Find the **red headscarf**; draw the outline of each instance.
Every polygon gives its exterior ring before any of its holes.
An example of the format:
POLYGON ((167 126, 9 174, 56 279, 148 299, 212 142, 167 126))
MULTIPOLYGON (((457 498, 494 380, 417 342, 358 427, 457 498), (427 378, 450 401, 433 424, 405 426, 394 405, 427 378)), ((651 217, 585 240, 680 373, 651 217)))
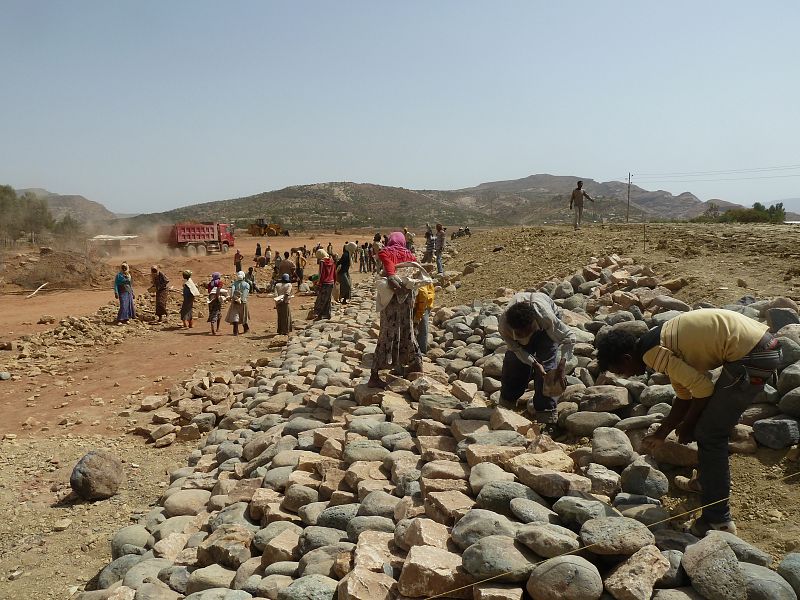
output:
POLYGON ((386 275, 391 276, 396 274, 396 264, 404 262, 413 262, 417 260, 416 256, 406 248, 405 235, 401 232, 394 232, 388 236, 387 244, 378 254, 379 259, 382 261, 386 275))

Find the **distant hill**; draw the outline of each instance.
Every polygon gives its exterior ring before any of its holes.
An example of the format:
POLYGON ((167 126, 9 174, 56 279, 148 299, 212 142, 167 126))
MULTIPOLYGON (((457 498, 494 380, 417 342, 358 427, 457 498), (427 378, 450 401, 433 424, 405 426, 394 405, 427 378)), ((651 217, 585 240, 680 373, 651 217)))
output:
MULTIPOLYGON (((624 219, 627 211, 627 183, 618 181, 599 182, 589 178, 540 174, 516 180, 483 183, 475 187, 447 192, 431 192, 458 205, 497 215, 507 215, 515 221, 533 223, 569 219, 563 209, 569 205, 569 196, 580 178, 584 183, 584 190, 597 201, 595 205, 587 202, 587 208, 612 221, 624 219)), ((676 196, 663 190, 650 191, 631 184, 631 201, 630 214, 632 218, 646 217, 651 220, 688 220, 705 212, 710 202, 703 202, 687 191, 676 196)), ((721 200, 713 200, 723 211, 740 206, 721 200)))
POLYGON ((424 192, 394 187, 346 182, 333 182, 289 187, 241 198, 204 203, 148 215, 140 215, 128 220, 133 227, 159 222, 175 222, 183 220, 216 220, 249 222, 259 217, 281 223, 290 230, 294 227, 328 229, 369 226, 380 227, 405 225, 420 226, 426 222, 504 224, 505 219, 448 203, 424 192))
POLYGON ((584 180, 584 189, 596 200, 594 204, 587 202, 587 215, 590 220, 624 221, 629 209, 631 219, 656 221, 689 220, 704 213, 712 202, 724 211, 742 206, 719 199, 704 202, 688 191, 677 195, 661 190, 647 190, 636 185, 630 187, 630 208, 627 199, 627 183, 618 181, 599 182, 590 178, 538 174, 515 180, 488 182, 472 187, 454 190, 416 190, 365 183, 333 182, 294 186, 244 197, 187 206, 160 213, 141 215, 121 221, 127 229, 134 230, 160 222, 170 223, 185 220, 208 220, 237 221, 241 227, 257 218, 280 222, 288 228, 330 229, 352 227, 420 226, 438 221, 451 225, 486 226, 490 225, 559 223, 570 221, 569 197, 578 179, 584 180))
POLYGON ((16 189, 18 195, 29 193, 46 201, 49 209, 55 219, 60 220, 68 214, 81 223, 110 221, 115 218, 115 214, 110 211, 100 203, 92 201, 80 195, 61 195, 39 188, 16 189))

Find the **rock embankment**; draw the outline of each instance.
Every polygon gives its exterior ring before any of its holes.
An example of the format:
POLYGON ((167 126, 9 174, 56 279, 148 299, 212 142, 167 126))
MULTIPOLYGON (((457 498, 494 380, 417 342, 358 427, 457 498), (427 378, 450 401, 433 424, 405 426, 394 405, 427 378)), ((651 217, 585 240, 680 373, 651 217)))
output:
MULTIPOLYGON (((624 380, 597 372, 593 342, 613 327, 645 328, 691 309, 669 296, 682 281, 661 281, 645 267, 612 255, 594 262, 567 280, 541 284, 558 301, 580 341, 569 369, 569 387, 559 403, 559 422, 568 435, 560 443, 541 433, 537 425, 518 413, 496 406, 504 346, 497 331, 497 317, 513 291, 500 289, 497 300, 439 309, 425 373, 413 379, 395 378, 385 391, 365 387, 377 331, 371 289, 363 285, 333 320, 313 324, 292 339, 279 359, 255 359, 247 367, 214 373, 202 372, 164 397, 148 397, 143 408, 153 410, 152 440, 205 436, 185 468, 175 471, 158 505, 112 538, 112 561, 96 578, 100 591, 84 592, 80 598, 230 600, 258 597, 282 600, 376 599, 438 597, 484 600, 520 600, 525 593, 535 600, 797 598, 800 579, 798 554, 789 554, 775 572, 770 555, 734 536, 716 532, 700 540, 677 529, 663 503, 669 487, 662 465, 695 466, 698 449, 671 438, 655 458, 638 454, 641 438, 668 412, 674 393, 662 375, 624 380)), ((765 301, 747 300, 727 308, 770 321, 784 346, 786 365, 777 381, 742 418, 730 445, 734 452, 754 452, 759 444, 782 449, 798 442, 798 411, 793 399, 800 386, 800 327, 792 302, 781 298, 765 301)))

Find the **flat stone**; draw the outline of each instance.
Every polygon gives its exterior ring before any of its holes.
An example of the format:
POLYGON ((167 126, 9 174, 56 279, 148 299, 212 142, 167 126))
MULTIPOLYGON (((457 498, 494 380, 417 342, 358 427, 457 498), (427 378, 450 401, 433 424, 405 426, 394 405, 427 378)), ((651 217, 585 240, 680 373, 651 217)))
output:
POLYGON ((164 501, 164 512, 165 516, 170 517, 185 515, 195 515, 204 510, 211 496, 211 492, 203 489, 183 489, 172 494, 164 501))
POLYGON ((539 556, 549 558, 572 552, 581 547, 579 536, 567 528, 547 523, 531 523, 519 528, 516 535, 516 540, 523 544, 539 556))
POLYGON ((588 478, 572 473, 565 473, 534 467, 524 466, 519 469, 517 475, 521 482, 529 487, 542 496, 554 498, 577 492, 591 492, 592 483, 588 478))
POLYGON ((522 498, 516 498, 511 500, 509 505, 512 513, 517 519, 523 523, 547 523, 560 524, 559 516, 555 512, 535 501, 522 498))
POLYGON ((320 575, 313 574, 301 577, 285 588, 281 589, 278 594, 278 600, 333 600, 336 596, 338 582, 331 578, 320 575))
POLYGON ((416 546, 411 548, 404 563, 397 587, 399 593, 407 597, 428 597, 440 594, 450 598, 458 598, 468 600, 472 598, 472 591, 470 587, 463 589, 458 589, 473 583, 475 579, 463 569, 461 556, 443 549, 430 546, 416 546))
POLYGON ((583 543, 593 554, 602 555, 631 555, 644 547, 656 543, 652 532, 644 525, 635 520, 623 517, 603 517, 587 520, 581 527, 580 536, 583 543))
POLYGON ((396 593, 396 582, 392 577, 384 573, 379 573, 356 567, 339 582, 337 589, 337 599, 342 600, 393 600, 396 593))
POLYGON ((691 587, 682 587, 684 588, 670 589, 660 589, 655 591, 652 597, 652 600, 707 600, 691 587))
POLYGON ((600 412, 580 411, 567 416, 565 422, 565 427, 570 433, 580 436, 591 436, 597 427, 612 427, 620 421, 620 417, 612 413, 604 412, 600 412))
POLYGON ((507 481, 514 481, 514 475, 506 471, 499 466, 492 463, 480 463, 470 470, 469 475, 469 482, 472 493, 478 496, 484 485, 490 482, 507 481))
POLYGON ((425 512, 427 516, 436 521, 445 524, 453 524, 476 504, 470 497, 463 493, 458 491, 444 491, 442 492, 432 492, 426 495, 424 500, 425 512))
POLYGON ((630 405, 630 399, 628 390, 622 387, 607 385, 600 385, 586 388, 581 395, 578 403, 581 411, 604 412, 612 412, 630 405))
POLYGON ((522 600, 523 588, 519 586, 498 584, 490 582, 488 583, 480 584, 473 586, 473 600, 522 600))
POLYGON ((592 487, 591 492, 598 494, 602 494, 613 498, 621 489, 620 479, 620 475, 614 471, 602 465, 595 463, 590 463, 584 470, 584 475, 591 481, 592 487))
POLYGON ((194 570, 190 575, 187 586, 187 593, 191 594, 214 588, 229 588, 235 576, 236 572, 215 564, 209 566, 194 570))
POLYGON ((605 579, 605 589, 617 600, 650 600, 656 581, 670 569, 670 563, 653 544, 642 548, 625 561, 612 569, 605 579))
POLYGON ((250 529, 236 524, 231 524, 220 527, 203 540, 197 548, 197 558, 198 564, 204 566, 216 563, 231 569, 237 569, 244 563, 251 558, 251 546, 254 534, 250 529))
POLYGON ((399 545, 406 550, 414 546, 427 545, 436 547, 446 549, 450 534, 447 527, 430 519, 424 518, 416 518, 411 520, 410 524, 405 529, 399 541, 399 545))

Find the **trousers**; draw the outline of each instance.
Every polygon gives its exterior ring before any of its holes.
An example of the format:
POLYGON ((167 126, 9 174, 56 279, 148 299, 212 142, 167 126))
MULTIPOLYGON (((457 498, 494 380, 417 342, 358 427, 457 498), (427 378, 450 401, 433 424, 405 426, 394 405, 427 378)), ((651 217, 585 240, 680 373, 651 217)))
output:
POLYGON ((574 212, 574 225, 575 229, 580 228, 582 221, 582 217, 584 206, 582 202, 575 204, 573 208, 574 212))
MULTIPOLYGON (((503 400, 514 403, 523 395, 530 381, 534 378, 534 391, 533 404, 536 411, 552 410, 556 409, 556 399, 543 395, 543 378, 534 372, 533 368, 520 360, 513 351, 507 351, 504 356, 501 377, 501 388, 500 395, 503 400)), ((543 331, 538 331, 532 335, 524 349, 531 354, 543 365, 546 370, 553 370, 557 365, 557 344, 543 331)))
MULTIPOLYGON (((741 360, 724 364, 722 373, 716 383, 714 391, 696 425, 694 432, 698 445, 699 472, 698 476, 702 491, 702 504, 715 503, 703 509, 702 516, 707 523, 721 523, 731 520, 730 507, 727 499, 730 494, 730 471, 728 446, 731 431, 756 396, 764 389, 764 379, 752 378, 748 370, 753 367, 769 371, 777 368, 781 361, 781 354, 779 350, 766 360, 754 361, 747 357, 741 360)), ((772 341, 772 336, 766 335, 761 345, 767 344, 772 341)))

